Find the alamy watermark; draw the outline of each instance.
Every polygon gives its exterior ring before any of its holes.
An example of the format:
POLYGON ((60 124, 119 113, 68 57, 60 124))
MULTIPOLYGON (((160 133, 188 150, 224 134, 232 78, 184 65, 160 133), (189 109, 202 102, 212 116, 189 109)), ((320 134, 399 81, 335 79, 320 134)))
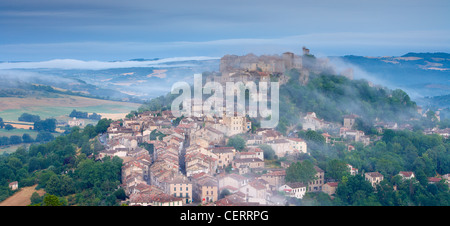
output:
POLYGON ((195 116, 211 116, 219 117, 248 116, 254 118, 260 117, 261 128, 274 128, 278 125, 279 117, 279 82, 270 82, 270 102, 268 99, 268 92, 269 86, 268 82, 260 81, 257 86, 255 82, 251 81, 245 82, 226 82, 225 89, 222 84, 215 82, 208 82, 203 86, 202 74, 194 74, 194 88, 192 97, 190 84, 186 82, 177 82, 172 86, 171 93, 181 95, 174 99, 171 105, 172 116, 179 117, 183 115, 186 117, 195 116), (249 94, 248 103, 248 113, 246 106, 246 93, 247 89, 249 94), (212 95, 203 101, 203 94, 212 95))

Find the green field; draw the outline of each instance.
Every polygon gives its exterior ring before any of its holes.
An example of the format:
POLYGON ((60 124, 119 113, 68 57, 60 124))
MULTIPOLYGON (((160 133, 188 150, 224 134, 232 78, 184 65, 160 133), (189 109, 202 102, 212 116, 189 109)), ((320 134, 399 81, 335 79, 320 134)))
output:
POLYGON ((136 110, 138 106, 117 105, 113 104, 103 105, 82 107, 78 107, 48 106, 43 107, 35 106, 27 108, 17 109, 9 109, 0 111, 0 117, 5 121, 17 121, 19 116, 23 114, 23 113, 27 113, 35 115, 39 115, 43 119, 49 118, 64 119, 68 119, 69 114, 75 109, 78 111, 93 113, 112 113, 110 114, 129 112, 133 110, 136 110), (65 116, 67 118, 61 118, 65 116))
POLYGON ((34 130, 22 129, 17 129, 9 130, 9 131, 5 129, 0 129, 0 137, 5 136, 10 137, 15 135, 20 136, 21 136, 25 133, 29 134, 33 139, 36 139, 38 132, 34 130))
POLYGON ((19 145, 15 145, 1 146, 0 149, 0 155, 4 153, 12 153, 16 151, 18 147, 25 146, 27 147, 31 144, 17 144, 19 145))

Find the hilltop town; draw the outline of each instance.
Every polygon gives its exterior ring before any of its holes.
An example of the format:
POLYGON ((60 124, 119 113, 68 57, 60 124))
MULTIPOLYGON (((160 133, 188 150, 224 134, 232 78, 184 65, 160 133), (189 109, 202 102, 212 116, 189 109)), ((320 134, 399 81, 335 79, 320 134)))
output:
MULTIPOLYGON (((285 182, 286 170, 292 163, 297 162, 300 156, 310 155, 307 142, 294 134, 284 135, 274 129, 252 128, 252 121, 246 116, 210 116, 174 117, 169 109, 163 111, 146 111, 112 123, 103 136, 107 138, 104 142, 106 148, 95 157, 100 160, 107 156, 118 156, 124 160, 122 168, 122 187, 129 198, 124 202, 130 205, 166 205, 170 206, 191 205, 213 205, 217 206, 248 205, 285 205, 288 197, 302 198, 307 192, 324 192, 332 197, 339 183, 335 180, 325 181, 324 170, 314 165, 315 177, 306 184, 298 182, 285 182), (240 151, 228 142, 237 136, 242 137, 246 145, 240 151), (268 145, 278 159, 279 165, 273 164, 272 158, 269 160, 261 145, 268 145)), ((224 56, 221 60, 220 73, 207 77, 207 81, 217 81, 223 83, 230 81, 268 81, 275 76, 282 84, 288 80, 285 72, 291 69, 300 71, 299 83, 305 85, 308 81, 309 72, 316 70, 326 70, 327 61, 307 61, 311 56, 308 48, 303 48, 303 56, 298 56, 292 53, 285 53, 281 56, 256 56, 252 54, 244 56, 224 56)), ((366 146, 382 137, 368 136, 363 131, 354 129, 355 121, 359 116, 355 114, 345 115, 341 123, 329 122, 318 118, 315 112, 308 112, 300 120, 304 131, 330 131, 321 134, 329 145, 340 144, 345 145, 347 151, 356 150, 352 143, 359 142, 366 146)), ((365 172, 364 177, 375 187, 384 177, 378 172, 365 172)), ((399 129, 397 124, 393 125, 379 122, 376 126, 381 131, 385 129, 399 129)), ((348 174, 357 175, 359 170, 347 163, 348 174)), ((352 70, 347 70, 343 76, 352 79, 352 70)), ((404 130, 409 125, 402 125, 404 130)))
MULTIPOLYGON (((272 129, 260 129, 253 134, 252 139, 246 140, 246 151, 238 151, 233 147, 225 146, 227 139, 233 135, 249 133, 251 127, 250 122, 244 117, 205 118, 197 117, 189 117, 181 119, 178 125, 174 125, 175 118, 171 115, 169 110, 161 112, 144 112, 130 119, 126 119, 112 123, 108 129, 107 149, 99 153, 97 158, 101 159, 107 156, 118 156, 124 159, 122 174, 123 187, 129 197, 129 205, 183 205, 194 203, 222 205, 240 204, 269 205, 285 205, 277 193, 281 186, 284 191, 288 185, 284 183, 285 168, 289 165, 288 161, 280 168, 266 168, 263 150, 258 147, 259 144, 267 144, 274 150, 276 155, 292 158, 300 154, 307 154, 307 144, 303 139, 287 137, 272 129), (225 189, 233 195, 222 199, 218 198, 225 189), (151 144, 152 153, 137 144, 141 143, 151 144)), ((310 188, 319 191, 324 183, 322 170, 317 168, 319 176, 310 188)), ((291 194, 297 196, 302 194, 291 194)))

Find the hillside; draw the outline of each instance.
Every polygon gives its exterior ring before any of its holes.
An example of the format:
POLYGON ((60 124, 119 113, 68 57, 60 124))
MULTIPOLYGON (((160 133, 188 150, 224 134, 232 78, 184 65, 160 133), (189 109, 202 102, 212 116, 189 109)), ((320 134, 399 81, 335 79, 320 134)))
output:
POLYGON ((437 96, 449 94, 450 88, 450 81, 448 78, 450 71, 450 54, 446 53, 408 53, 399 57, 391 56, 379 57, 357 56, 351 55, 340 57, 331 57, 332 61, 335 60, 337 64, 348 64, 358 69, 360 73, 355 73, 355 78, 364 78, 376 83, 386 86, 392 89, 399 88, 405 90, 419 105, 425 105, 429 102, 423 98, 429 96, 437 96))
MULTIPOLYGON (((386 122, 403 122, 417 116, 417 106, 415 102, 411 100, 407 93, 399 89, 393 90, 379 86, 375 86, 365 80, 358 79, 352 80, 344 76, 323 73, 323 74, 310 73, 308 85, 303 85, 301 81, 300 73, 297 69, 293 69, 286 73, 289 78, 288 82, 280 86, 280 120, 277 129, 283 133, 287 132, 288 128, 296 128, 301 126, 301 119, 308 112, 315 112, 319 118, 332 123, 342 123, 343 116, 349 114, 356 114, 360 116, 368 123, 373 124, 376 120, 386 122)), ((173 95, 169 94, 155 98, 143 104, 137 111, 140 112, 150 110, 152 111, 164 109, 170 109, 170 105, 172 101, 178 95, 173 95)))
POLYGON ((378 86, 374 86, 364 80, 351 80, 343 76, 323 74, 311 74, 310 79, 307 85, 303 86, 296 80, 299 75, 297 70, 290 71, 291 81, 280 87, 280 119, 279 130, 283 132, 288 126, 297 125, 300 118, 304 116, 307 112, 315 112, 318 118, 323 119, 327 121, 341 124, 344 115, 351 114, 355 114, 360 116, 367 122, 371 124, 377 120, 387 122, 402 122, 408 120, 412 117, 416 116, 416 103, 412 101, 406 93, 400 89, 392 90, 378 86))
POLYGON ((184 58, 155 59, 136 59, 125 61, 110 61, 106 62, 94 61, 84 61, 67 59, 38 62, 10 62, 0 63, 0 79, 4 81, 0 86, 0 96, 15 94, 22 94, 30 89, 30 84, 38 84, 46 86, 50 86, 57 90, 62 89, 75 94, 104 99, 125 101, 140 102, 156 97, 170 91, 172 84, 178 81, 191 79, 195 73, 201 73, 205 71, 217 70, 219 66, 218 60, 207 58, 198 57, 184 58), (3 89, 12 89, 10 88, 19 89, 6 91, 3 89))

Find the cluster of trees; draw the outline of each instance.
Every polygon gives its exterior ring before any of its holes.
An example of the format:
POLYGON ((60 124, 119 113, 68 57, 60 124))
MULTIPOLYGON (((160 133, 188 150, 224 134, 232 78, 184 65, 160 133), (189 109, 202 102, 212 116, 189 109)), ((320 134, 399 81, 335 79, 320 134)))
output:
POLYGON ((0 129, 1 129, 5 128, 3 129, 10 131, 8 130, 13 130, 14 128, 15 127, 10 124, 5 124, 2 118, 0 118, 0 129))
POLYGON ((263 150, 264 159, 271 160, 276 159, 278 157, 275 152, 272 148, 272 147, 266 144, 262 144, 258 146, 261 150, 263 150))
MULTIPOLYGON (((54 132, 56 128, 56 120, 52 119, 40 120, 40 116, 24 113, 18 118, 19 121, 34 122, 34 129, 40 132, 38 134, 35 140, 28 133, 24 133, 22 136, 16 135, 8 136, 4 136, 0 137, 0 146, 11 145, 15 145, 23 143, 44 142, 50 141, 54 139, 54 135, 49 132, 54 132)), ((0 118, 0 128, 3 128, 7 130, 11 130, 15 128, 12 125, 8 124, 5 125, 2 118, 0 118)))
POLYGON ((167 137, 167 135, 155 129, 156 130, 151 131, 150 135, 148 136, 150 136, 150 140, 162 140, 166 135, 167 137))
POLYGON ((98 114, 94 112, 94 113, 90 115, 89 116, 87 112, 76 111, 75 108, 69 115, 69 117, 83 118, 86 119, 99 120, 101 119, 101 115, 98 114))
POLYGON ((40 120, 35 122, 34 125, 34 130, 41 131, 55 132, 56 128, 56 119, 52 118, 48 118, 50 119, 40 120))
POLYGON ((33 123, 41 120, 39 115, 34 115, 27 113, 23 113, 18 119, 18 121, 30 122, 34 122, 33 123))
MULTIPOLYGON (((0 146, 9 145, 13 145, 23 143, 31 143, 35 141, 29 134, 25 133, 21 136, 15 135, 9 136, 11 137, 4 136, 0 137, 0 146)), ((36 140, 37 142, 37 139, 36 140)))
POLYGON ((157 97, 145 102, 138 108, 137 113, 141 113, 147 111, 160 111, 169 110, 171 109, 171 105, 173 101, 178 95, 174 95, 174 94, 169 93, 164 96, 161 96, 157 97))
POLYGON ((0 146, 11 145, 15 145, 23 143, 43 142, 47 142, 53 140, 55 136, 51 133, 46 131, 41 131, 37 134, 36 139, 34 139, 28 133, 24 133, 22 136, 17 135, 13 135, 9 137, 8 136, 4 136, 0 137, 0 146))
POLYGON ((233 147, 238 151, 242 151, 244 150, 246 146, 246 142, 244 138, 243 137, 239 135, 235 135, 235 136, 230 137, 227 142, 227 146, 229 147, 233 147))
POLYGON ((380 205, 387 206, 408 205, 450 205, 450 199, 449 186, 442 181, 435 184, 429 184, 427 178, 450 173, 450 141, 438 135, 425 135, 419 131, 401 131, 385 130, 381 139, 368 146, 358 143, 353 143, 356 149, 350 152, 346 150, 345 145, 340 144, 330 145, 325 143, 321 144, 316 140, 321 140, 315 132, 309 132, 311 136, 307 136, 304 132, 299 134, 308 142, 308 149, 311 155, 301 155, 298 162, 291 165, 286 171, 286 181, 308 182, 314 179, 311 175, 312 166, 316 165, 325 171, 325 179, 339 182, 334 199, 332 200, 323 196, 310 194, 296 204, 303 205, 380 205), (380 172, 386 178, 374 189, 369 182, 365 181, 364 172, 380 172), (414 180, 402 180, 398 173, 401 171, 412 171, 416 176, 414 180), (351 165, 359 170, 359 174, 354 176, 350 175, 347 164, 351 165))
POLYGON ((14 193, 8 188, 8 183, 12 181, 18 181, 20 187, 31 186, 38 183, 38 188, 44 188, 50 198, 45 197, 37 197, 35 195, 33 204, 40 205, 48 205, 45 199, 57 197, 61 205, 116 205, 119 199, 124 199, 124 193, 116 188, 121 182, 121 171, 122 161, 119 157, 111 158, 106 158, 101 161, 94 161, 93 157, 97 152, 103 148, 97 139, 93 139, 100 133, 105 131, 111 120, 102 119, 96 126, 88 125, 82 130, 74 126, 69 134, 56 137, 53 141, 41 144, 33 144, 27 150, 24 146, 19 148, 13 153, 0 155, 0 192, 0 201, 5 199, 14 193))
POLYGON ((341 123, 343 115, 353 113, 361 116, 370 123, 377 118, 384 121, 391 121, 400 122, 411 118, 417 116, 416 103, 410 100, 409 96, 403 91, 398 89, 393 91, 383 88, 370 86, 366 80, 351 80, 343 76, 332 75, 328 74, 310 74, 308 84, 302 85, 297 81, 301 73, 294 68, 287 73, 290 77, 290 81, 280 87, 280 119, 277 129, 281 132, 286 132, 287 128, 298 123, 300 117, 299 112, 315 112, 319 118, 332 122, 337 122, 341 123))
POLYGON ((311 161, 307 160, 301 162, 300 161, 292 163, 288 168, 286 171, 286 175, 285 180, 287 182, 300 182, 306 185, 309 182, 315 179, 316 169, 315 171, 314 165, 311 161))

